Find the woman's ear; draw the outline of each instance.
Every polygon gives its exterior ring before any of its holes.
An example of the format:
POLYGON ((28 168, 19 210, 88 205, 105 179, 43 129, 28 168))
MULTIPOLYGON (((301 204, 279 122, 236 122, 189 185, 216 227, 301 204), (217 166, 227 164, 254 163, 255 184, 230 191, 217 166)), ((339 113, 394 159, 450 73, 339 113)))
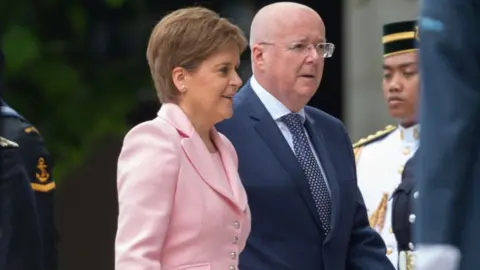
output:
POLYGON ((179 67, 175 67, 172 71, 172 78, 173 82, 178 90, 181 92, 185 89, 186 89, 186 70, 183 68, 179 67))

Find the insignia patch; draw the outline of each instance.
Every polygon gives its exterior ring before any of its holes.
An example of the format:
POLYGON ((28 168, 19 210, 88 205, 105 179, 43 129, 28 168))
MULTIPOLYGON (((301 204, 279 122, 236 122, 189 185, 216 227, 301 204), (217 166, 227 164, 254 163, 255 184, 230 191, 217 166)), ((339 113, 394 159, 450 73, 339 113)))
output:
POLYGON ((23 130, 27 133, 36 132, 34 133, 40 134, 38 130, 33 126, 31 126, 26 128, 23 130))
POLYGON ((50 179, 50 175, 47 170, 47 166, 43 157, 40 157, 37 162, 37 168, 36 179, 41 183, 45 183, 50 179))
POLYGON ((363 146, 382 138, 390 133, 396 129, 396 127, 392 125, 389 125, 385 127, 385 129, 378 131, 374 134, 373 134, 361 139, 354 144, 353 143, 353 148, 355 148, 363 146))

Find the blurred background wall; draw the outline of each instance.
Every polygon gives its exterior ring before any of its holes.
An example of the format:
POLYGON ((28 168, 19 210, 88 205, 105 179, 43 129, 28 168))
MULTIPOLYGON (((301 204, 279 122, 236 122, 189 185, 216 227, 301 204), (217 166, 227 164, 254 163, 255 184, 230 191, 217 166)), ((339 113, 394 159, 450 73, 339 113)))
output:
MULTIPOLYGON (((151 29, 168 11, 194 4, 200 4, 213 9, 230 18, 248 34, 251 18, 260 7, 277 1, 255 0, 208 1, 108 0, 102 1, 74 0, 70 1, 54 0, 43 1, 18 0, 14 1, 0 1, 0 31, 3 49, 6 55, 5 99, 39 128, 55 158, 57 221, 61 239, 59 250, 60 270, 113 270, 113 244, 116 227, 117 204, 116 197, 116 161, 125 133, 135 124, 155 117, 160 105, 156 99, 145 58, 145 50, 151 29)), ((310 104, 323 110, 345 121, 353 141, 394 122, 387 115, 381 93, 382 65, 382 24, 399 20, 415 19, 418 2, 410 0, 310 0, 299 1, 317 10, 324 20, 327 28, 327 38, 337 46, 333 58, 327 59, 322 85, 310 104)), ((242 55, 241 76, 245 83, 250 76, 250 59, 248 50, 242 55)))

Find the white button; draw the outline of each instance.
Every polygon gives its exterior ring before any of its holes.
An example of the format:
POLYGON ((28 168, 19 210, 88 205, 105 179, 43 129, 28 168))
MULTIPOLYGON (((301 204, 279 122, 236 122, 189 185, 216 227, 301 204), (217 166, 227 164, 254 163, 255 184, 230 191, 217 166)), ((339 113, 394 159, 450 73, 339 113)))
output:
POLYGON ((237 255, 235 252, 231 252, 230 256, 232 259, 236 259, 237 255))
POLYGON ((416 216, 413 214, 412 213, 409 217, 409 221, 410 223, 414 223, 415 222, 416 216))
POLYGON ((235 266, 231 265, 229 268, 229 270, 234 270, 237 268, 235 266))
POLYGON ((414 250, 414 246, 413 243, 410 242, 409 244, 409 248, 410 250, 414 250))
POLYGON ((239 229, 240 227, 240 223, 237 221, 235 221, 234 224, 233 224, 236 229, 239 229))
POLYGON ((238 238, 236 235, 234 238, 233 236, 232 242, 233 244, 237 244, 239 239, 238 238))
POLYGON ((417 191, 413 193, 415 194, 413 195, 414 199, 417 199, 419 195, 419 192, 417 191))

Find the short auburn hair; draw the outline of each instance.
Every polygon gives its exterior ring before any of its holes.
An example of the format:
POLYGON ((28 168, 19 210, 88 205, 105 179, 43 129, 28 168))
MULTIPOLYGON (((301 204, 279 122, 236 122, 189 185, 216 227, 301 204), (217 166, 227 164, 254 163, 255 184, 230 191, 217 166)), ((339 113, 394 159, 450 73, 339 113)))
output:
POLYGON ((174 84, 172 77, 172 70, 176 67, 181 67, 193 71, 206 59, 218 50, 226 45, 235 45, 242 52, 246 49, 247 41, 241 29, 213 11, 202 7, 190 7, 177 10, 167 15, 156 25, 151 34, 147 50, 147 59, 151 74, 160 102, 176 102, 179 91, 174 84))

